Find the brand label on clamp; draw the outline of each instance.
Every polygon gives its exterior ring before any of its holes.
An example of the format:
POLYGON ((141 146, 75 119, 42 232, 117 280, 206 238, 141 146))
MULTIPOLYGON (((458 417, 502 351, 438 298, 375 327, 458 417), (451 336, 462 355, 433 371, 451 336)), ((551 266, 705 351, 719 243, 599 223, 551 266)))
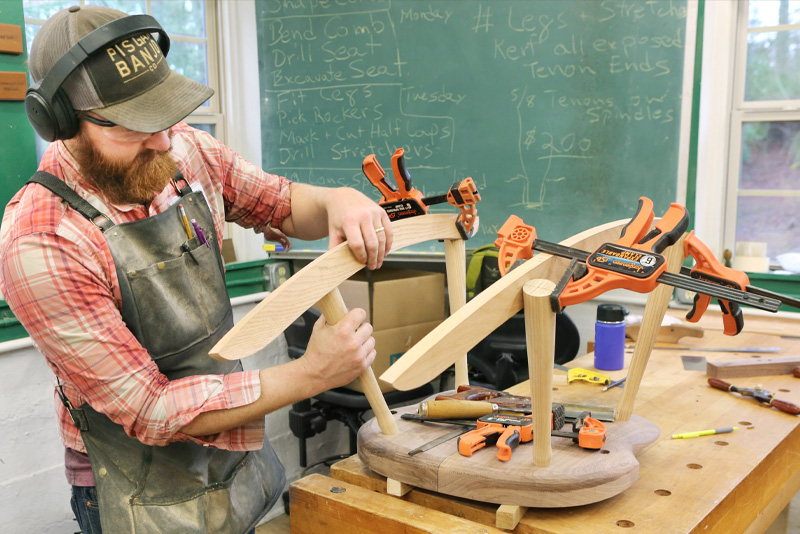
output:
POLYGON ((730 288, 744 290, 740 285, 725 279, 721 278, 705 273, 695 271, 690 274, 691 278, 715 284, 725 287, 730 288))
POLYGON ((606 243, 589 256, 586 263, 597 268, 614 272, 637 278, 646 279, 659 270, 666 260, 661 255, 624 247, 611 243, 606 243))
POLYGON ((425 208, 419 204, 415 199, 406 199, 405 200, 395 201, 388 201, 380 204, 391 220, 399 220, 410 217, 427 214, 425 208))

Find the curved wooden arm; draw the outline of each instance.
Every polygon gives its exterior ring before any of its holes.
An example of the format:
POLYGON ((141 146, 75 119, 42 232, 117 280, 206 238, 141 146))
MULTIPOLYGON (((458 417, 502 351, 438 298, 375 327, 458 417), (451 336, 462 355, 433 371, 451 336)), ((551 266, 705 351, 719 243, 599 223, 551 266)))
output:
MULTIPOLYGON (((348 278, 365 267, 353 255, 345 242, 328 251, 292 276, 256 306, 231 329, 209 352, 210 357, 219 360, 234 360, 250 356, 274 340, 304 312, 348 278)), ((434 239, 462 239, 455 225, 457 214, 433 214, 405 219, 392 224, 394 234, 392 251, 415 244, 434 239)))
MULTIPOLYGON (((429 382, 444 371, 460 357, 511 317, 523 308, 522 289, 526 281, 534 279, 548 279, 557 282, 566 270, 569 260, 540 253, 513 270, 484 290, 463 307, 459 309, 410 349, 379 378, 400 390, 409 390, 429 382)), ((619 236, 621 230, 630 220, 626 219, 591 228, 564 241, 562 245, 593 251, 605 242, 615 241, 619 236)))

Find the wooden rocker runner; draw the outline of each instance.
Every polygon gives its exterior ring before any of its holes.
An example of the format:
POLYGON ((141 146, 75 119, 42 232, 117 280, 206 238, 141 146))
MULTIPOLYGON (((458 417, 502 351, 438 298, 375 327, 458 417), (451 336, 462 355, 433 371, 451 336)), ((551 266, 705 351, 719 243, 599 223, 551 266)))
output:
MULTIPOLYGON (((318 303, 327 323, 335 324, 348 313, 338 289, 340 284, 364 267, 352 254, 345 241, 325 253, 296 273, 269 295, 242 319, 211 349, 209 356, 219 360, 232 360, 247 357, 264 347, 276 338, 310 307, 318 303)), ((456 225, 457 215, 449 214, 433 214, 401 220, 392 224, 394 235, 392 250, 431 240, 462 241, 462 236, 456 225)), ((371 368, 368 368, 359 378, 361 385, 383 433, 389 435, 398 434, 397 425, 390 412, 371 368)))

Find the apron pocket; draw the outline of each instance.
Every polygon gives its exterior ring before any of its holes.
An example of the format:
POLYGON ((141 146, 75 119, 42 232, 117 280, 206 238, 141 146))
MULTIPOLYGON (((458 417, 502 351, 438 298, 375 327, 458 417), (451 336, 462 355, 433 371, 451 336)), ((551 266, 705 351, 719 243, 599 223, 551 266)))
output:
POLYGON ((228 308, 218 304, 229 299, 222 275, 213 249, 205 246, 197 246, 197 239, 192 239, 187 244, 194 246, 177 258, 151 265, 142 269, 127 272, 126 277, 132 291, 140 322, 142 335, 144 339, 140 340, 154 359, 172 354, 213 334, 223 322, 228 314, 228 308))

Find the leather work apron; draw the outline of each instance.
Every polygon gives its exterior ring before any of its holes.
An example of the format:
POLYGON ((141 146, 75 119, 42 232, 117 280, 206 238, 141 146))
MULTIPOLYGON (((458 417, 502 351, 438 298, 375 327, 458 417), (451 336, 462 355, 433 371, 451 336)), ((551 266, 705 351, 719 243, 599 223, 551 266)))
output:
MULTIPOLYGON (((222 450, 189 442, 175 442, 163 447, 145 445, 125 433, 124 428, 85 404, 69 411, 81 434, 89 456, 97 490, 102 527, 105 533, 243 533, 252 530, 279 498, 285 483, 284 469, 266 437, 261 450, 248 452, 222 450)), ((122 296, 122 317, 130 330, 149 353, 162 373, 172 380, 193 375, 226 374, 242 370, 241 362, 218 362, 208 356, 208 352, 233 325, 232 311, 224 279, 222 258, 217 244, 201 245, 196 235, 189 239, 176 203, 161 214, 116 226, 57 177, 39 171, 29 180, 49 188, 102 230, 114 260, 122 296)), ((194 192, 186 185, 179 194, 188 219, 195 219, 208 236, 215 235, 212 215, 202 192, 194 192)), ((179 174, 175 182, 185 181, 179 174)))

